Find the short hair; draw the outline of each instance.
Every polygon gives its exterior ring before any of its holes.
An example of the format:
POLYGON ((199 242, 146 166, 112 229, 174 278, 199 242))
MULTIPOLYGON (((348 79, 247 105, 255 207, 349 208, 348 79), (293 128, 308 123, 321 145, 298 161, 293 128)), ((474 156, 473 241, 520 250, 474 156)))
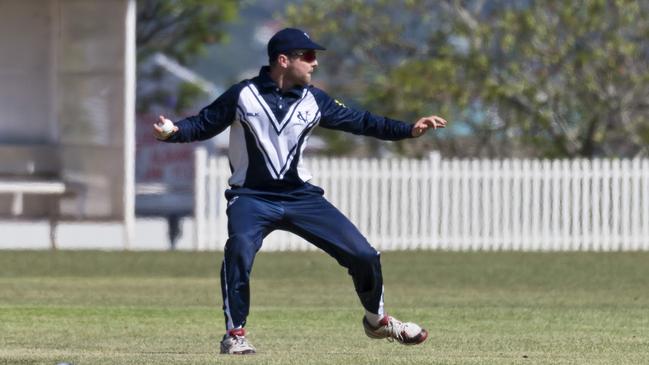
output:
POLYGON ((283 54, 289 58, 295 58, 295 50, 291 50, 291 51, 277 53, 269 56, 269 65, 272 66, 277 63, 278 56, 283 54))
POLYGON ((269 65, 272 66, 277 63, 277 59, 280 54, 278 53, 276 54, 269 55, 269 65))

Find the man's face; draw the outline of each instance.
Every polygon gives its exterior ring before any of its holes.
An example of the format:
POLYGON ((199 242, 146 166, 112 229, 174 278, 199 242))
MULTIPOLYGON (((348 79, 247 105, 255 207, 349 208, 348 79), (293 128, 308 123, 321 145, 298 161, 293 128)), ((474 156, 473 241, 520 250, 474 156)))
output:
POLYGON ((314 72, 318 65, 316 57, 315 50, 295 50, 290 53, 288 58, 289 58, 286 76, 289 78, 289 81, 302 86, 308 85, 311 81, 311 74, 314 72))

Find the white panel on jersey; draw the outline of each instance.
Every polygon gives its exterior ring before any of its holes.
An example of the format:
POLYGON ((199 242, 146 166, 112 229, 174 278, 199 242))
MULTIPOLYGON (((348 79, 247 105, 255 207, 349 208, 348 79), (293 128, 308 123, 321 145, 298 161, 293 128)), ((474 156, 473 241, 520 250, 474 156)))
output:
MULTIPOLYGON (((280 122, 276 119, 271 110, 253 85, 250 84, 242 90, 239 98, 238 111, 239 118, 242 124, 249 128, 265 160, 267 168, 273 178, 278 180, 282 179, 289 169, 292 161, 302 153, 306 138, 312 129, 320 121, 320 112, 314 96, 306 88, 302 98, 292 104, 284 118, 280 122), (298 146, 302 140, 302 146, 298 146)), ((310 175, 307 171, 303 171, 301 175, 310 175)))
POLYGON ((308 131, 307 135, 305 137, 299 152, 300 159, 298 162, 297 169, 298 175, 301 180, 305 182, 309 181, 313 177, 309 170, 305 167, 303 161, 304 161, 301 157, 306 146, 309 138, 313 130, 313 127, 312 129, 308 131))

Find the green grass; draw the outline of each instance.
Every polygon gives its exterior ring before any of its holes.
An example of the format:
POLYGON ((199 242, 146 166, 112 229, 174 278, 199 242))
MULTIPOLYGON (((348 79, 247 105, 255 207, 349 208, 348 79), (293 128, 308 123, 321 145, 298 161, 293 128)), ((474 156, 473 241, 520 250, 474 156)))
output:
POLYGON ((365 338, 360 323, 363 312, 345 270, 323 253, 262 253, 257 256, 252 282, 252 307, 248 323, 249 337, 260 353, 247 357, 218 356, 218 342, 223 331, 219 282, 221 253, 154 252, 32 252, 0 251, 0 364, 55 364, 65 361, 78 365, 89 364, 450 364, 649 364, 649 253, 504 253, 384 252, 382 256, 387 310, 398 318, 416 321, 429 330, 429 341, 415 348, 365 338))

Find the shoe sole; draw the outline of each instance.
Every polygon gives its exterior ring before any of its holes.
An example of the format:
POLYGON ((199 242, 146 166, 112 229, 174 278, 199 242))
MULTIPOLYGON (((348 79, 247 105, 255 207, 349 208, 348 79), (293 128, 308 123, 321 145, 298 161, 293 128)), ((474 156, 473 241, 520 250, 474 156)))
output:
POLYGON ((222 350, 224 349, 221 349, 220 354, 225 355, 251 355, 256 354, 256 351, 251 349, 237 352, 230 352, 232 353, 222 350))
POLYGON ((241 351, 233 352, 228 352, 222 345, 220 348, 220 354, 225 355, 251 355, 256 353, 256 350, 252 349, 249 349, 241 351))
MULTIPOLYGON (((410 346, 413 345, 417 345, 423 343, 427 339, 428 335, 427 329, 422 329, 420 333, 416 336, 412 338, 408 342, 404 341, 402 342, 397 340, 399 343, 410 346)), ((377 335, 371 328, 365 317, 363 319, 363 326, 365 333, 369 338, 376 339, 385 339, 391 337, 388 335, 377 335)))
POLYGON ((251 350, 244 350, 246 351, 238 352, 229 353, 225 352, 221 352, 221 354, 226 355, 252 355, 256 354, 256 352, 251 350))

